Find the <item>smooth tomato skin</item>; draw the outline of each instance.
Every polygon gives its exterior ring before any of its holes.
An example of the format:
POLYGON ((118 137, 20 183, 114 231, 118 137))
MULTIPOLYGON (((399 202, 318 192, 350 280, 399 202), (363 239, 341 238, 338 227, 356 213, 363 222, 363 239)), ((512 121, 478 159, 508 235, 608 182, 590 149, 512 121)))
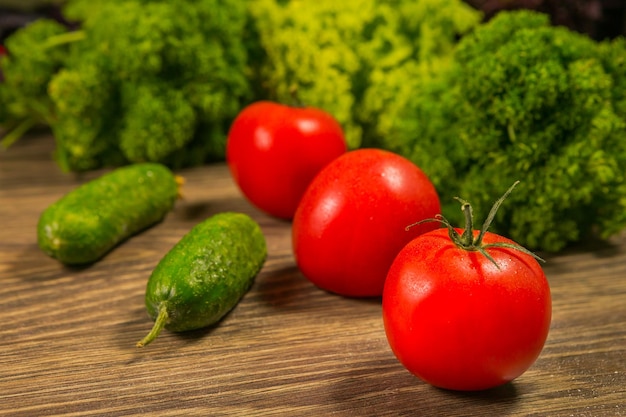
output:
POLYGON ((346 152, 347 147, 342 127, 331 115, 320 109, 309 107, 294 107, 268 101, 258 101, 243 109, 234 120, 229 131, 226 148, 226 160, 233 178, 246 198, 259 209, 278 218, 291 219, 306 188, 316 174, 328 163, 346 152))
MULTIPOLYGON (((427 383, 444 389, 470 391, 487 389, 507 383, 524 373, 537 359, 547 338, 551 320, 551 298, 549 284, 541 267, 533 257, 516 250, 490 247, 488 252, 500 266, 500 270, 484 256, 476 251, 469 252, 454 246, 445 228, 427 233, 410 242, 397 256, 388 273, 383 295, 383 320, 387 339, 394 354, 409 371, 427 383)), ((488 231, 484 237, 484 243, 513 241, 488 231)))
POLYGON ((345 296, 358 297, 381 296, 387 272, 394 258, 404 245, 420 234, 438 227, 432 223, 427 223, 405 230, 408 225, 440 213, 440 206, 438 194, 426 174, 410 161, 394 153, 377 149, 360 149, 348 152, 327 165, 313 180, 303 197, 293 220, 292 231, 293 252, 298 266, 305 277, 322 289, 345 296))

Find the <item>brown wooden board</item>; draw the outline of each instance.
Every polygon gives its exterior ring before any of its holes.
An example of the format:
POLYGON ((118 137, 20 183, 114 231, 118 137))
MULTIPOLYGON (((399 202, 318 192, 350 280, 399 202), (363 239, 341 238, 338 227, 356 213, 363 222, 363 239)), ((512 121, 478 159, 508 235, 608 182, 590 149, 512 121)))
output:
POLYGON ((184 196, 163 222, 123 243, 98 263, 84 268, 66 268, 40 251, 36 243, 36 225, 39 215, 46 207, 79 184, 102 173, 98 171, 80 175, 62 173, 52 160, 53 138, 44 134, 26 137, 0 156, 0 416, 130 416, 135 415, 270 416, 626 416, 626 236, 617 237, 606 244, 583 245, 549 257, 545 270, 551 285, 553 298, 553 323, 547 343, 537 362, 513 383, 482 393, 458 393, 432 388, 407 372, 394 357, 387 344, 382 323, 380 299, 358 300, 329 294, 313 286, 298 271, 291 252, 290 223, 270 218, 249 205, 234 185, 224 163, 177 171, 186 178, 184 196), (269 257, 256 282, 237 307, 217 327, 178 335, 165 330, 154 343, 140 350, 134 344, 152 327, 143 304, 146 281, 158 261, 194 224, 222 210, 250 213, 260 224, 267 238, 269 257))

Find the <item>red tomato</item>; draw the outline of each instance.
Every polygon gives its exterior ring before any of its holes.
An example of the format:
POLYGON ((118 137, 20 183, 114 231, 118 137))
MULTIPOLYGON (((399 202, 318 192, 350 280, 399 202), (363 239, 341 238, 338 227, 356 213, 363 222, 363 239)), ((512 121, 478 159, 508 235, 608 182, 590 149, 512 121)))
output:
MULTIPOLYGON (((426 233, 415 239, 400 251, 389 270, 383 294, 383 315, 385 330, 391 349, 402 364, 412 373, 424 381, 440 388, 456 390, 479 390, 491 388, 508 382, 525 372, 539 356, 547 337, 551 319, 551 299, 549 286, 541 266, 530 254, 508 247, 488 247, 495 242, 516 245, 513 241, 490 232, 485 232, 481 243, 493 261, 477 250, 467 250, 456 245, 445 228, 426 233)), ((478 236, 478 231, 473 231, 473 237, 478 236)))
POLYGON ((431 181, 418 167, 405 158, 390 152, 377 149, 362 149, 346 153, 329 164, 316 176, 303 197, 293 220, 292 239, 296 262, 305 277, 324 290, 347 296, 361 297, 382 295, 385 277, 394 258, 404 245, 420 234, 438 227, 432 224, 424 224, 407 231, 406 227, 417 220, 432 217, 440 212, 439 198, 431 181))
POLYGON ((233 122, 228 135, 226 157, 232 176, 246 198, 259 209, 273 216, 286 219, 291 219, 306 188, 317 173, 328 163, 346 152, 346 143, 342 127, 331 115, 322 110, 310 107, 294 107, 267 101, 259 101, 243 109, 233 122))

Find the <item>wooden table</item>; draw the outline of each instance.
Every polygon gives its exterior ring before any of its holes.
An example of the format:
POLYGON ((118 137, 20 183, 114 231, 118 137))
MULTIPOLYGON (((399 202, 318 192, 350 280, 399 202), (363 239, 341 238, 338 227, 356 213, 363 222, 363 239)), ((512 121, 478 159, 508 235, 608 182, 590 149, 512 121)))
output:
POLYGON ((267 416, 508 416, 626 416, 626 236, 617 237, 607 244, 586 245, 549 257, 545 268, 553 293, 553 323, 545 349, 533 367, 512 383, 483 393, 457 393, 436 389, 419 381, 401 366, 388 347, 382 324, 380 300, 349 299, 322 292, 307 281, 296 268, 290 246, 290 224, 263 215, 243 199, 222 163, 179 172, 186 177, 185 196, 162 223, 130 239, 90 268, 67 268, 42 253, 37 247, 35 229, 40 212, 78 184, 102 173, 94 172, 79 176, 62 173, 52 161, 53 138, 45 134, 28 137, 0 155, 0 416, 119 416, 138 415, 267 416), (147 276, 167 250, 195 224, 212 214, 228 210, 245 211, 261 224, 268 241, 270 257, 245 299, 215 328, 178 335, 165 330, 156 342, 141 350, 134 345, 153 325, 142 304, 147 276))

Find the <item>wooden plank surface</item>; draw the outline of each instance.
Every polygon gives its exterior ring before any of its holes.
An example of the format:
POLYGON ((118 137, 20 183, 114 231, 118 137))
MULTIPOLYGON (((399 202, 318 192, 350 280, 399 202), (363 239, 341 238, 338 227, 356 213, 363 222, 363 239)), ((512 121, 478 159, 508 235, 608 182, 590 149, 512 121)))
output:
POLYGON ((186 177, 185 196, 163 222, 122 244, 97 264, 86 268, 67 268, 43 254, 37 247, 35 228, 40 212, 76 185, 102 173, 96 172, 79 176, 61 173, 51 159, 52 138, 44 134, 25 138, 8 151, 0 152, 0 371, 0 416, 130 416, 135 415, 280 416, 626 416, 626 236, 617 237, 607 244, 589 244, 549 257, 545 268, 553 293, 553 323, 545 349, 533 367, 511 384, 482 393, 454 393, 430 387, 408 373, 393 356, 387 344, 382 325, 380 300, 356 300, 325 293, 308 282, 296 269, 290 248, 290 223, 266 217, 247 203, 233 184, 223 163, 178 172, 186 177), (260 223, 268 241, 269 259, 248 295, 217 327, 181 335, 165 331, 152 345, 140 350, 133 345, 152 327, 142 304, 147 277, 165 252, 196 223, 213 214, 229 210, 247 212, 260 223))

